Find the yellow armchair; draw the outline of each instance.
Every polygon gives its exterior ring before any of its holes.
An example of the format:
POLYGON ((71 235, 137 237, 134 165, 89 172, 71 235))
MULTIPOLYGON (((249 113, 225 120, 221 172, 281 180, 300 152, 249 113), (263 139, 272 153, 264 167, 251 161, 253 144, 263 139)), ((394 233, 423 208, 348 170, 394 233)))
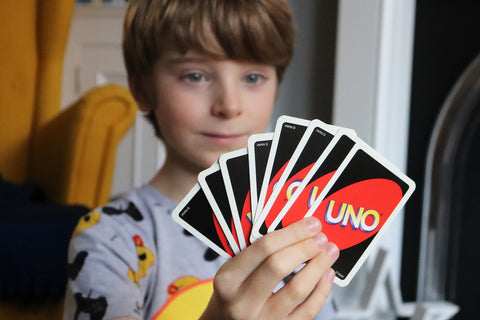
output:
POLYGON ((6 180, 18 183, 30 182, 40 186, 50 201, 62 204, 80 204, 90 207, 95 207, 107 201, 110 193, 116 148, 121 139, 135 119, 136 105, 127 89, 116 85, 109 85, 93 89, 68 108, 61 110, 60 106, 62 71, 63 60, 74 6, 74 0, 16 0, 0 2, 0 121, 0 172, 6 180))
POLYGON ((107 202, 110 195, 116 151, 119 142, 135 119, 136 106, 127 89, 114 85, 107 85, 88 92, 74 104, 45 124, 37 131, 34 141, 34 155, 31 159, 30 180, 42 187, 48 198, 55 203, 76 204, 82 204, 92 208, 107 202))
MULTIPOLYGON (((34 183, 42 189, 51 203, 62 204, 80 204, 91 208, 107 202, 111 187, 117 145, 135 119, 136 106, 127 89, 116 85, 110 85, 92 89, 71 106, 61 111, 60 103, 63 61, 75 0, 5 0, 0 2, 0 172, 4 180, 16 183, 34 183)), ((54 301, 40 305, 27 305, 18 301, 0 301, 0 319, 17 319, 22 320, 61 319, 62 301, 54 301)), ((23 239, 19 242, 39 241, 43 239, 23 239)))

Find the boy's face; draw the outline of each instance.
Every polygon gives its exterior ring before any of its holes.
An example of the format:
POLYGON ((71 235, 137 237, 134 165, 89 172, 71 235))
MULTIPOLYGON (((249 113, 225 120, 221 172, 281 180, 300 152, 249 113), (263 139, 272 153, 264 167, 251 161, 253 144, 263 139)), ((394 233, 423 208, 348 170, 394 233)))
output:
POLYGON ((153 78, 156 92, 156 104, 154 110, 167 150, 167 161, 175 165, 184 166, 197 171, 207 168, 223 153, 246 147, 248 138, 251 134, 264 132, 267 128, 275 100, 277 89, 277 80, 276 71, 273 66, 227 60, 215 60, 203 54, 190 52, 184 55, 174 52, 170 52, 163 55, 155 66, 153 78))

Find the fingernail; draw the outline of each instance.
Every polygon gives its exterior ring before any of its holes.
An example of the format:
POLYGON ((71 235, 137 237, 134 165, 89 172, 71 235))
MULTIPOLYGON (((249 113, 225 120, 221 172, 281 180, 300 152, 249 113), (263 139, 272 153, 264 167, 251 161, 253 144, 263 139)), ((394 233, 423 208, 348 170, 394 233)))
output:
POLYGON ((313 233, 318 232, 321 226, 320 220, 312 218, 306 220, 308 230, 313 233))
POLYGON ((327 237, 322 233, 313 238, 313 241, 314 239, 316 245, 321 249, 323 249, 328 241, 327 237))
POLYGON ((335 271, 333 269, 329 269, 325 275, 326 280, 331 281, 329 282, 333 282, 335 277, 335 271))
POLYGON ((337 259, 336 258, 338 257, 339 253, 338 247, 335 244, 331 243, 330 242, 326 249, 326 253, 329 257, 337 259))

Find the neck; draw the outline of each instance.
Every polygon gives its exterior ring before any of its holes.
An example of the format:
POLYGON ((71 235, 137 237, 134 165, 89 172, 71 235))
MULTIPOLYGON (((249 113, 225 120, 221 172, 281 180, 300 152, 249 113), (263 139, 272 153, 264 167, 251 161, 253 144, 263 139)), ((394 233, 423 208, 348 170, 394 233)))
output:
POLYGON ((178 203, 189 191, 197 181, 197 178, 199 170, 192 168, 187 168, 180 166, 175 161, 171 161, 167 158, 164 165, 156 175, 149 183, 159 192, 178 203))

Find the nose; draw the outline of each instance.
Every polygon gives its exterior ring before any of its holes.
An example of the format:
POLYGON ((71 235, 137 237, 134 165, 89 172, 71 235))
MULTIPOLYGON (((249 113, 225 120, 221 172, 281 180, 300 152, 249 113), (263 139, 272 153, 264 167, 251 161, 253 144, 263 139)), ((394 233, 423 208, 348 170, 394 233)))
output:
POLYGON ((240 93, 238 89, 232 84, 220 83, 216 87, 214 98, 211 109, 211 112, 213 116, 227 119, 232 118, 239 116, 242 112, 240 93))

